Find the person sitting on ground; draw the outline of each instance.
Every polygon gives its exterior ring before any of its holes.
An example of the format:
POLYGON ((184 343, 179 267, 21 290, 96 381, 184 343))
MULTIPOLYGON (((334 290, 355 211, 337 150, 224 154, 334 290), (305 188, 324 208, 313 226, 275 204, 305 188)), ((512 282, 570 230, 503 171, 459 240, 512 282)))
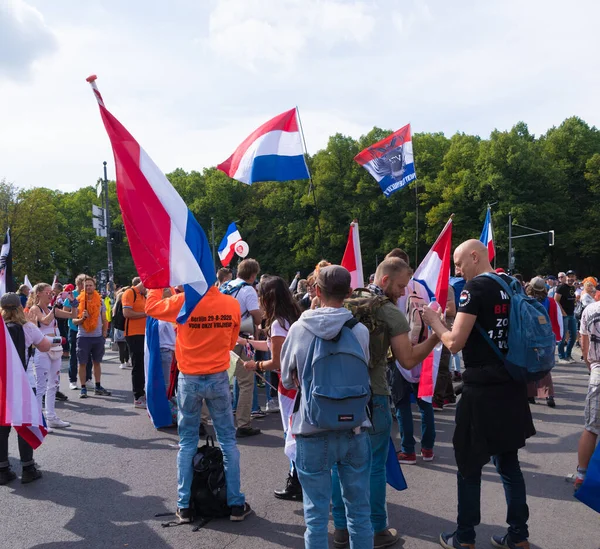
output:
MULTIPOLYGON (((251 513, 251 509, 240 489, 240 454, 237 446, 230 392, 228 370, 230 366, 230 352, 237 344, 241 319, 239 303, 230 296, 222 294, 213 285, 206 293, 196 306, 184 324, 178 324, 175 352, 179 372, 177 393, 178 415, 179 450, 177 457, 178 487, 177 517, 180 523, 190 523, 193 519, 190 502, 193 474, 193 460, 198 447, 202 402, 206 402, 224 458, 224 465, 227 487, 227 502, 231 509, 231 521, 242 521, 251 513), (208 321, 209 317, 220 320, 208 321)), ((159 320, 175 322, 185 302, 185 294, 181 292, 163 300, 163 290, 148 290, 146 308, 146 314, 159 320)))

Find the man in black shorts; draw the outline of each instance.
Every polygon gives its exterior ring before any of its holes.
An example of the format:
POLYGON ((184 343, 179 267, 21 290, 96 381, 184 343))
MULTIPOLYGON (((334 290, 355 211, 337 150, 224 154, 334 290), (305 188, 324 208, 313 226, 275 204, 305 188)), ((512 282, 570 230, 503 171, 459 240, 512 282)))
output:
MULTIPOLYGON (((467 282, 460 296, 458 312, 452 330, 447 329, 437 312, 426 306, 423 317, 452 354, 462 351, 465 365, 463 393, 456 410, 456 425, 453 442, 458 471, 458 514, 456 532, 440 534, 440 544, 447 549, 462 548, 475 549, 475 528, 480 522, 481 469, 491 458, 503 482, 508 507, 507 520, 509 526, 507 534, 492 536, 492 546, 507 549, 529 549, 527 520, 529 516, 525 485, 518 458, 518 449, 524 447, 526 439, 536 434, 527 400, 526 384, 514 381, 495 352, 477 328, 476 322, 487 332, 493 342, 503 352, 507 351, 510 297, 505 293, 498 282, 482 274, 494 271, 489 263, 487 247, 478 240, 469 240, 460 245, 453 254, 457 276, 463 276, 467 282)), ((507 275, 501 274, 507 284, 512 280, 507 275)))

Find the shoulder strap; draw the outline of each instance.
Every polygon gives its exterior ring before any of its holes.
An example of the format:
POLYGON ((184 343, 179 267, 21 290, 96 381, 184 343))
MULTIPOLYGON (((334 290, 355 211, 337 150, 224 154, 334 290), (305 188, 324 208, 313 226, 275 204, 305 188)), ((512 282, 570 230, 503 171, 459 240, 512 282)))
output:
POLYGON ((482 274, 481 276, 485 276, 494 280, 511 296, 514 295, 514 292, 510 286, 506 283, 502 277, 495 273, 489 272, 487 272, 482 274))
POLYGON ((497 345, 493 341, 490 337, 488 333, 482 327, 479 322, 475 322, 475 326, 484 339, 491 347, 499 358, 504 362, 505 361, 505 357, 497 345))

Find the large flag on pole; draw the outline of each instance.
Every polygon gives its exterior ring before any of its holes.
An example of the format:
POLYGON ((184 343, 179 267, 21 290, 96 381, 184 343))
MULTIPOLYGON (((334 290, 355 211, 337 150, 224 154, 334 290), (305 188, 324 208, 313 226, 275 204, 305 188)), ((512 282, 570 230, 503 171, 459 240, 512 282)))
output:
POLYGON ((168 180, 144 150, 127 130, 106 108, 95 83, 96 77, 91 75, 87 80, 91 85, 99 106, 102 119, 112 145, 116 166, 117 194, 132 255, 138 273, 147 288, 160 288, 184 286, 185 301, 177 319, 180 324, 185 321, 203 296, 216 280, 215 269, 208 241, 204 232, 187 206, 168 180))
POLYGON ((493 231, 491 213, 491 208, 488 206, 483 228, 480 238, 480 241, 487 247, 488 251, 488 257, 490 262, 492 261, 495 255, 495 251, 493 235, 493 231))
POLYGON ((218 250, 218 254, 221 262, 224 267, 228 266, 235 253, 235 244, 241 240, 242 238, 234 221, 228 227, 227 231, 220 244, 218 250))
MULTIPOLYGON (((430 250, 413 275, 413 279, 424 287, 430 303, 434 297, 443 312, 445 311, 448 293, 450 273, 452 230, 452 216, 440 234, 430 250)), ((440 341, 429 356, 423 361, 419 386, 418 397, 428 402, 432 401, 443 345, 440 341)))
POLYGON ((351 284, 353 289, 364 287, 364 280, 362 260, 358 223, 355 219, 350 225, 350 227, 347 244, 341 263, 341 265, 349 271, 351 275, 351 284))
POLYGON ((245 139, 242 143, 227 160, 216 167, 230 177, 246 184, 263 181, 283 181, 301 179, 309 179, 309 173, 305 160, 301 134, 298 122, 296 109, 294 108, 275 117, 261 126, 245 139))
POLYGON ((0 316, 0 426, 13 426, 19 435, 34 449, 39 447, 47 433, 46 426, 36 398, 30 385, 26 371, 8 330, 0 316))
POLYGON ((414 163, 410 123, 385 139, 372 145, 355 156, 354 160, 368 171, 377 181, 386 197, 387 197, 416 179, 414 163))
POLYGON ((0 296, 8 292, 15 292, 15 286, 12 271, 12 248, 10 234, 10 229, 7 229, 2 247, 1 246, 0 259, 0 296))

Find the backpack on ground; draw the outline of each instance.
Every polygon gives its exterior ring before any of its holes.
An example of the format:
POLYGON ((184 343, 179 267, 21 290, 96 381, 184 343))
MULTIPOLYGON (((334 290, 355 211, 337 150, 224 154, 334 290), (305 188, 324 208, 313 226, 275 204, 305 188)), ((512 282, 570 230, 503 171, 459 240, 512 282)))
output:
POLYGON ((227 503, 227 487, 223 459, 223 454, 220 448, 215 446, 213 438, 208 435, 205 445, 199 448, 193 459, 193 477, 191 489, 190 506, 194 517, 200 517, 205 525, 211 518, 221 518, 230 516, 231 510, 227 503))
POLYGON ((361 346, 352 329, 359 322, 353 318, 345 323, 338 334, 331 341, 315 337, 309 349, 303 371, 299 397, 296 402, 303 400, 304 420, 317 428, 327 430, 350 430, 363 424, 368 417, 367 408, 371 395, 368 365, 361 346))
MULTIPOLYGON (((118 301, 115 307, 115 311, 112 320, 112 326, 115 328, 124 332, 126 329, 126 319, 123 313, 123 308, 122 299, 125 293, 125 291, 118 301)), ((137 294, 133 288, 129 288, 126 292, 133 291, 133 301, 135 302, 137 294)))
POLYGON ((353 315, 356 320, 366 326, 369 331, 369 343, 370 359, 372 363, 379 363, 383 358, 387 358, 387 354, 388 350, 383 348, 383 341, 385 337, 386 330, 386 326, 377 319, 377 312, 384 304, 391 301, 386 297, 372 294, 368 289, 360 288, 353 291, 352 296, 344 301, 344 305, 353 315))
POLYGON ((510 297, 508 333, 508 351, 505 356, 478 322, 476 325, 481 334, 501 358, 512 377, 518 381, 536 381, 544 377, 555 366, 555 349, 556 343, 549 316, 544 306, 536 299, 525 294, 519 280, 513 279, 509 285, 498 275, 494 273, 483 273, 483 275, 495 280, 510 297))

